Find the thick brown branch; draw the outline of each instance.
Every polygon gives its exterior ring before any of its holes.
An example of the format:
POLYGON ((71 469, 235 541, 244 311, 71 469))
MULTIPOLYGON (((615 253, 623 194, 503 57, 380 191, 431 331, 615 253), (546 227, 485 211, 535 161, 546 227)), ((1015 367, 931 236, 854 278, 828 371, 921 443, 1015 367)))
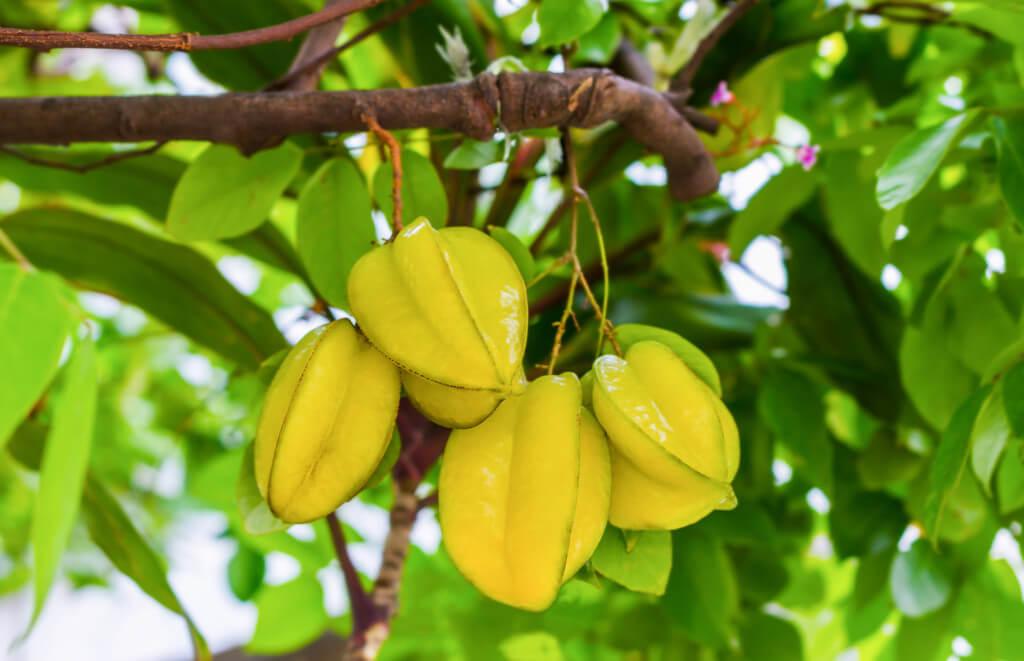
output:
POLYGON ((671 82, 671 90, 678 91, 689 89, 706 56, 713 50, 723 36, 756 4, 759 0, 738 0, 727 13, 702 40, 689 60, 671 82))
POLYGON ((342 17, 378 4, 384 0, 340 0, 319 11, 279 24, 251 30, 220 35, 202 35, 191 33, 148 35, 85 33, 9 28, 0 28, 0 46, 25 47, 40 50, 49 50, 55 48, 83 48, 149 51, 186 51, 236 49, 270 42, 287 40, 314 28, 342 17))
POLYGON ((680 200, 696 199, 717 189, 718 171, 691 124, 658 91, 598 69, 581 69, 559 74, 531 72, 525 73, 482 74, 470 82, 412 88, 333 92, 292 92, 224 95, 212 97, 190 96, 72 97, 0 99, 0 144, 65 144, 73 142, 130 142, 186 139, 232 144, 245 151, 254 151, 276 136, 306 133, 362 131, 365 127, 360 115, 370 111, 385 129, 429 128, 455 130, 482 141, 490 138, 498 124, 511 131, 562 126, 592 128, 608 121, 620 123, 634 139, 664 157, 672 194, 680 200))

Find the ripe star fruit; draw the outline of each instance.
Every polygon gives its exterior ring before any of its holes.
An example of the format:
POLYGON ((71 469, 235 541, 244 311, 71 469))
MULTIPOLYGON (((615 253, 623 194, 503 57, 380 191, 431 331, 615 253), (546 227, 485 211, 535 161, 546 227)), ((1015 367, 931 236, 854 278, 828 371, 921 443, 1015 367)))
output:
POLYGON ((347 284, 351 309, 364 333, 378 349, 402 368, 402 382, 410 399, 426 417, 452 429, 472 427, 489 415, 505 397, 522 392, 526 385, 521 365, 525 348, 528 316, 525 284, 511 256, 494 239, 473 228, 455 227, 436 230, 422 217, 401 231, 394 241, 369 252, 354 265, 347 284))
POLYGON ((257 485, 272 512, 281 520, 290 523, 308 522, 323 517, 354 496, 374 473, 390 442, 400 395, 400 379, 397 367, 378 351, 346 320, 339 320, 312 330, 290 350, 274 377, 268 390, 259 422, 254 447, 254 462, 257 485))
POLYGON ((658 341, 643 341, 630 346, 624 359, 613 355, 600 356, 594 363, 592 405, 598 419, 607 433, 611 449, 612 493, 609 517, 612 524, 620 528, 644 530, 669 530, 692 524, 716 509, 728 510, 735 507, 736 501, 731 484, 739 465, 739 436, 733 418, 718 396, 676 353, 658 341))
POLYGON ((531 382, 523 394, 506 399, 480 426, 452 432, 444 453, 439 482, 439 515, 445 547, 459 571, 485 595, 509 605, 532 611, 544 610, 554 601, 562 584, 574 575, 593 553, 606 527, 611 485, 608 447, 604 433, 591 414, 581 406, 581 386, 576 375, 546 376, 531 382))

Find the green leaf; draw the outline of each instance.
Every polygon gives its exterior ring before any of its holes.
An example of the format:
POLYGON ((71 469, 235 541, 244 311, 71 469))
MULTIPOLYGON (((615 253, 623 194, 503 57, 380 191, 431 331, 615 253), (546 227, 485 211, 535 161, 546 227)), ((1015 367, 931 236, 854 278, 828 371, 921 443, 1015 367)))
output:
POLYGON ((302 160, 302 151, 288 142, 274 149, 261 151, 250 157, 244 156, 233 147, 222 145, 211 145, 187 168, 175 188, 168 211, 167 228, 170 234, 183 241, 208 240, 239 236, 256 228, 266 220, 273 206, 298 171, 302 160))
POLYGON ((538 631, 511 636, 503 640, 499 646, 503 658, 507 661, 564 661, 565 657, 562 653, 558 638, 550 633, 542 631, 538 631))
POLYGON ((67 366, 61 393, 54 407, 53 421, 45 446, 40 469, 39 488, 32 528, 35 587, 35 603, 31 620, 26 633, 32 629, 40 614, 59 567, 61 557, 67 545, 80 503, 92 442, 97 393, 96 349, 91 339, 84 339, 77 342, 67 366))
POLYGON ((827 493, 831 493, 833 449, 826 432, 825 410, 821 388, 800 373, 785 369, 777 369, 768 374, 761 386, 758 398, 758 409, 762 418, 778 439, 787 446, 793 455, 794 467, 815 485, 819 486, 827 493))
POLYGON ((940 535, 944 513, 951 495, 961 480, 970 479, 970 475, 964 475, 969 456, 971 432, 979 411, 989 395, 990 389, 986 387, 978 391, 960 405, 952 417, 943 434, 933 459, 929 475, 929 489, 924 508, 923 524, 929 538, 937 540, 940 535))
POLYGON ((927 421, 938 429, 945 429, 957 406, 974 390, 977 379, 974 374, 946 349, 946 336, 930 325, 920 329, 907 325, 901 342, 899 359, 901 378, 906 392, 916 408, 927 421))
POLYGON ((254 454, 253 445, 251 442, 246 448, 243 457, 236 487, 236 496, 239 512, 245 531, 253 535, 263 535, 286 529, 289 525, 277 519, 271 511, 259 491, 254 472, 254 454))
POLYGON ((991 121, 998 154, 998 171, 1000 184, 1004 199, 1018 222, 1024 227, 1024 121, 1014 118, 993 117, 991 121))
POLYGON ((672 538, 668 531, 636 531, 629 549, 623 531, 608 525, 600 542, 591 559, 594 569, 600 574, 633 591, 657 595, 664 594, 672 567, 672 538))
MULTIPOLYGON (((72 324, 71 305, 64 297, 60 281, 51 275, 37 272, 25 272, 13 263, 0 262, 0 338, 0 363, 3 367, 3 376, 0 380, 0 448, 4 445, 16 427, 27 415, 57 371, 62 349, 72 324)), ((2 222, 0 227, 7 229, 7 222, 2 222)))
POLYGON ((162 240, 124 225, 77 212, 60 209, 30 209, 7 217, 0 224, 35 265, 58 272, 82 288, 103 292, 140 308, 195 341, 248 368, 257 368, 261 361, 287 345, 269 314, 237 291, 206 258, 187 247, 162 240))
POLYGON ((600 0, 543 0, 537 17, 541 30, 539 41, 541 47, 553 46, 569 42, 578 38, 596 26, 606 11, 607 3, 600 0))
POLYGON ((746 661, 800 661, 804 658, 803 643, 799 630, 790 621, 765 613, 755 613, 743 623, 740 629, 740 639, 743 652, 742 658, 746 661))
POLYGON ((971 459, 972 467, 986 493, 991 494, 991 482, 999 461, 1012 435, 1006 408, 1002 383, 997 383, 982 406, 972 429, 971 436, 971 459))
POLYGON ((749 244, 756 236, 776 233, 786 222, 794 212, 805 204, 814 192, 817 184, 816 176, 795 165, 784 170, 766 183, 750 201, 747 207, 738 213, 729 226, 728 239, 731 255, 738 261, 749 244))
MULTIPOLYGON (((436 228, 446 224, 448 219, 448 202, 447 195, 439 176, 430 160, 416 152, 404 149, 401 152, 403 176, 401 189, 403 212, 403 224, 410 224, 419 217, 426 217, 436 228)), ((390 221, 393 215, 393 200, 392 196, 393 176, 392 164, 388 162, 380 166, 374 174, 373 183, 374 198, 381 210, 390 221)))
POLYGON ((1024 507, 1024 443, 1017 441, 1008 448, 999 467, 996 477, 996 486, 995 491, 998 495, 999 509, 1001 514, 1008 514, 1024 507))
POLYGON ((347 278, 352 267, 358 259, 376 244, 376 235, 369 193, 365 181, 356 166, 348 158, 334 158, 323 164, 307 183, 299 197, 297 213, 297 242, 299 253, 315 285, 330 304, 347 309, 347 278))
POLYGON ((234 595, 241 601, 248 601, 254 596, 262 585, 266 570, 266 564, 264 555, 245 544, 240 544, 229 562, 227 570, 229 587, 234 595))
POLYGON ((937 125, 915 131, 898 142, 879 171, 876 195, 879 205, 886 210, 890 210, 916 196, 936 171, 945 157, 979 115, 979 110, 972 110, 953 117, 937 125))
POLYGON ((672 569, 666 593, 661 600, 662 605, 670 616, 688 636, 703 644, 718 648, 723 647, 730 638, 731 621, 738 608, 737 585, 728 554, 719 541, 692 526, 672 532, 673 552, 672 569))
POLYGON ((504 152, 502 144, 496 141, 481 142, 467 138, 449 153, 444 162, 444 168, 459 170, 477 170, 487 165, 503 161, 504 152))
POLYGON ((515 262, 524 280, 528 282, 533 278, 537 270, 535 260, 528 247, 515 234, 502 227, 490 225, 487 229, 489 234, 508 252, 515 262))
POLYGON ((211 658, 205 641, 172 589, 167 579, 165 565, 153 549, 149 546, 120 505, 101 482, 91 476, 86 482, 83 501, 83 514, 91 538, 116 568, 132 580, 148 595, 169 610, 178 614, 184 618, 189 629, 197 661, 204 661, 211 658))
POLYGON ((685 362, 687 366, 711 388, 720 397, 722 393, 720 379, 718 372, 714 364, 708 356, 696 346, 678 334, 658 327, 641 324, 627 323, 615 327, 615 335, 623 351, 627 351, 632 345, 638 342, 650 340, 660 342, 669 348, 685 362))
POLYGON ((607 12, 595 27, 580 37, 577 50, 572 57, 573 62, 592 64, 596 63, 607 64, 612 60, 620 44, 622 37, 622 30, 617 16, 611 12, 607 12))
POLYGON ((324 608, 322 588, 314 575, 303 574, 293 580, 279 585, 265 586, 256 598, 258 616, 255 631, 246 648, 250 653, 262 655, 278 655, 298 649, 320 636, 328 624, 328 616, 324 608))
POLYGON ((872 197, 871 181, 861 175, 863 161, 857 151, 842 151, 828 156, 825 163, 826 184, 823 189, 828 212, 827 217, 833 234, 853 263, 869 277, 877 278, 886 262, 880 229, 883 215, 872 197))
POLYGON ((1019 438, 1024 438, 1024 362, 1020 362, 1008 370, 1002 379, 1002 385, 1007 418, 1014 435, 1019 438))
POLYGON ((953 589, 952 571, 944 559, 924 540, 916 540, 908 551, 899 553, 894 560, 890 575, 890 587, 895 604, 901 612, 910 617, 920 617, 936 611, 946 604, 950 597, 953 589))

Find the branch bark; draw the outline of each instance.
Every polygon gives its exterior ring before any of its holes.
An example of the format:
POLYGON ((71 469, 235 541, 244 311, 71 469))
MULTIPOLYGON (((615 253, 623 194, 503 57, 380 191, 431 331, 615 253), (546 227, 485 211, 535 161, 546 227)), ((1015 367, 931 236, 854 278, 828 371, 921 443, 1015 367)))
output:
MULTIPOLYGON (((310 91, 316 89, 323 71, 330 59, 324 57, 325 53, 331 51, 345 24, 346 16, 342 16, 309 31, 284 77, 271 87, 278 90, 301 91, 310 91)), ((324 7, 325 10, 341 3, 345 0, 326 0, 324 7)))
POLYGON ((677 199, 692 200, 717 190, 718 171, 692 125, 659 92, 601 69, 581 69, 559 74, 539 72, 484 74, 469 82, 411 88, 328 92, 292 92, 199 96, 64 97, 0 99, 0 144, 65 144, 75 142, 128 142, 188 139, 236 145, 245 152, 256 151, 276 136, 316 132, 345 132, 365 130, 360 115, 371 112, 385 129, 429 128, 455 130, 482 141, 491 138, 497 125, 508 131, 565 126, 592 128, 606 122, 619 122, 634 139, 665 158, 670 190, 677 199))
POLYGON ((690 59, 673 79, 670 86, 671 91, 684 91, 690 89, 693 81, 705 58, 715 47, 723 36, 756 4, 759 0, 738 0, 727 13, 702 40, 690 59))
POLYGON ((15 28, 0 28, 0 46, 25 47, 43 51, 58 48, 84 48, 147 51, 189 51, 234 49, 289 39, 319 26, 378 4, 384 0, 339 0, 319 11, 279 24, 256 29, 219 35, 202 35, 194 33, 182 33, 155 35, 113 34, 51 31, 15 28))

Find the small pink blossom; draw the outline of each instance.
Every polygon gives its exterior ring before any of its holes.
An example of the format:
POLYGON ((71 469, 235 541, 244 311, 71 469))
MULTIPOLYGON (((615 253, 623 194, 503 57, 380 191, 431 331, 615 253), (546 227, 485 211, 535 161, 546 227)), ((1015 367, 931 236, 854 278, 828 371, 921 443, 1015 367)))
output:
POLYGON ((710 105, 713 107, 717 107, 723 105, 728 105, 734 102, 736 98, 734 93, 729 89, 727 83, 724 81, 720 81, 711 96, 710 101, 710 105))
POLYGON ((722 241, 705 240, 701 240, 698 245, 699 249, 710 255, 719 263, 724 263, 729 261, 730 255, 730 250, 728 244, 722 241))
POLYGON ((820 145, 803 145, 796 148, 795 152, 797 160, 806 171, 810 171, 815 166, 817 162, 820 149, 820 145))

